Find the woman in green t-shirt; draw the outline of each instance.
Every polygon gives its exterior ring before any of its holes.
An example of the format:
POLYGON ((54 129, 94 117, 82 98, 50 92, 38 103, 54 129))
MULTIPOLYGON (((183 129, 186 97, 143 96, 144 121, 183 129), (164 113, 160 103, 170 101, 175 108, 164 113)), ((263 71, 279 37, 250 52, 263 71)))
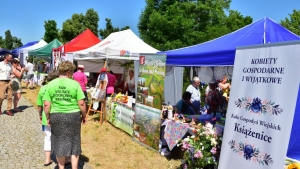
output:
POLYGON ((44 109, 48 122, 51 126, 51 147, 52 151, 56 156, 58 163, 59 169, 64 169, 65 157, 71 156, 72 169, 77 169, 78 167, 79 156, 81 153, 81 139, 80 135, 81 125, 86 123, 86 105, 84 100, 85 96, 78 82, 71 79, 76 65, 69 61, 65 61, 60 64, 58 68, 59 74, 59 78, 53 80, 47 84, 46 91, 43 98, 44 102, 44 109))
POLYGON ((59 75, 58 71, 54 70, 50 71, 45 80, 42 84, 43 85, 40 89, 38 94, 37 103, 40 120, 42 122, 43 130, 45 133, 44 144, 45 160, 44 166, 49 166, 52 162, 50 155, 51 157, 51 127, 49 126, 48 125, 47 121, 46 116, 43 110, 43 97, 45 93, 47 87, 47 83, 59 77, 59 75))

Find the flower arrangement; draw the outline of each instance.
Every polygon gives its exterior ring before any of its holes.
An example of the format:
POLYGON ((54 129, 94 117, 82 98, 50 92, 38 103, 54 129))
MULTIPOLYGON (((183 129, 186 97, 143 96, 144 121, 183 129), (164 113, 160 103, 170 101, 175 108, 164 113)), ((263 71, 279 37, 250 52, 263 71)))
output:
POLYGON ((285 168, 290 169, 300 169, 300 164, 298 163, 291 163, 285 168))
POLYGON ((294 161, 287 159, 286 159, 284 167, 284 169, 300 169, 300 163, 298 163, 294 161))
POLYGON ((245 142, 245 143, 242 142, 238 143, 234 140, 231 140, 229 143, 231 149, 237 154, 244 157, 245 160, 247 160, 251 161, 260 165, 269 165, 273 163, 273 160, 270 155, 266 154, 268 153, 261 152, 259 148, 255 147, 255 146, 245 142))
POLYGON ((195 135, 186 137, 182 140, 179 140, 177 146, 181 146, 181 148, 184 152, 184 162, 183 167, 184 169, 207 168, 207 167, 217 165, 219 156, 220 155, 221 141, 221 136, 218 132, 217 134, 216 130, 211 123, 207 123, 203 126, 200 122, 196 127, 194 131, 195 135))

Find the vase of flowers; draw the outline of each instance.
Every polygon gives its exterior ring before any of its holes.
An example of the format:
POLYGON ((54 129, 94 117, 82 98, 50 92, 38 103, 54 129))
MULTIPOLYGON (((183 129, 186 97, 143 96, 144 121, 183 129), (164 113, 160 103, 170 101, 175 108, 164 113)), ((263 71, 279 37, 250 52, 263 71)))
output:
POLYGON ((208 123, 204 124, 203 126, 200 122, 196 127, 194 131, 195 135, 189 136, 188 137, 183 139, 184 140, 179 140, 177 146, 181 146, 181 148, 184 152, 184 158, 182 166, 182 168, 187 169, 214 169, 214 166, 218 165, 219 154, 220 156, 221 141, 222 137, 221 133, 217 133, 215 128, 214 128, 212 124, 208 123))

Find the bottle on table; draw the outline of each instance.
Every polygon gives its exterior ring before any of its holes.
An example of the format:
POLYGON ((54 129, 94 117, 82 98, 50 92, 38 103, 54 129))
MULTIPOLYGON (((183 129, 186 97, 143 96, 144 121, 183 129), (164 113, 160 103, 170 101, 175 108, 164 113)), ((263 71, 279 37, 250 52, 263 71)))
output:
POLYGON ((169 101, 168 103, 168 107, 167 105, 168 111, 168 119, 171 119, 169 120, 173 119, 173 106, 169 104, 171 103, 169 101))

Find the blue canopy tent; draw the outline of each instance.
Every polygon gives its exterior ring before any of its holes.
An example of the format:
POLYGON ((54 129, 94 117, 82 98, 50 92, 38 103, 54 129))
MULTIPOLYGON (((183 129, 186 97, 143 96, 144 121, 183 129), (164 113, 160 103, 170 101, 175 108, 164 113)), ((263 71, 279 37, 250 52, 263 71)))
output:
POLYGON ((5 48, 0 48, 0 56, 7 54, 7 53, 12 54, 13 57, 15 57, 17 56, 13 54, 11 50, 3 49, 5 48))
POLYGON ((235 53, 236 47, 245 46, 256 45, 270 43, 287 41, 296 40, 300 40, 300 37, 286 29, 280 25, 271 20, 270 18, 266 17, 236 31, 213 40, 192 46, 187 47, 168 51, 159 52, 163 54, 167 54, 167 65, 186 66, 220 66, 233 65, 234 63, 235 53))
POLYGON ((29 42, 26 44, 18 48, 12 50, 12 53, 16 55, 18 55, 18 53, 20 49, 28 47, 34 45, 40 41, 32 41, 34 42, 29 42))
MULTIPOLYGON (((203 43, 183 48, 168 51, 158 52, 167 55, 167 65, 182 66, 230 66, 234 65, 234 62, 236 47, 256 45, 270 43, 289 41, 300 40, 300 37, 286 29, 280 25, 271 20, 270 18, 266 17, 236 31, 213 40, 203 43)), ((294 159, 300 160, 300 124, 298 120, 300 116, 300 87, 299 85, 298 97, 296 107, 290 139, 287 153, 287 157, 294 159)))

